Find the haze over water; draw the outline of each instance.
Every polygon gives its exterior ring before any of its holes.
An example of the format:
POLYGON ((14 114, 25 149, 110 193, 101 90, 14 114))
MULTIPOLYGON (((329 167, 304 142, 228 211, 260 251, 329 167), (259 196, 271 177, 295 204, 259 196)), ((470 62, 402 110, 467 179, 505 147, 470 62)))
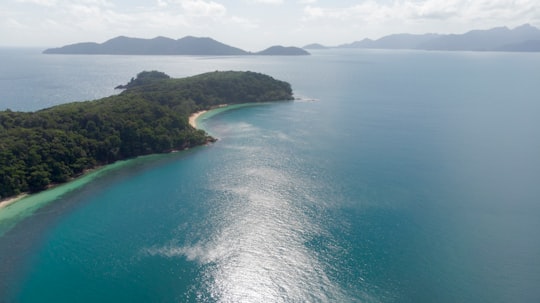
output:
POLYGON ((200 125, 219 139, 215 144, 185 152, 141 158, 108 173, 36 212, 0 238, 0 302, 94 302, 98 301, 161 302, 529 302, 540 301, 540 238, 536 235, 540 227, 540 137, 539 102, 540 55, 530 54, 326 50, 307 57, 231 57, 227 58, 104 56, 45 56, 29 51, 1 50, 7 64, 0 67, 0 107, 16 110, 34 110, 64 102, 97 98, 114 92, 110 88, 126 82, 141 70, 161 70, 176 78, 214 70, 253 70, 290 82, 296 94, 306 100, 237 108, 202 118, 200 125))

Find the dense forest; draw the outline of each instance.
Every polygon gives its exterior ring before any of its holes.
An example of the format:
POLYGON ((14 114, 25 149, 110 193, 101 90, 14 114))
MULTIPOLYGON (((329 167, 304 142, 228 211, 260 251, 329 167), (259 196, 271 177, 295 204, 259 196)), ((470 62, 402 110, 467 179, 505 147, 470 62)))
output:
POLYGON ((0 199, 26 192, 35 192, 43 190, 53 183, 63 183, 83 173, 86 169, 145 154, 170 152, 204 144, 212 140, 204 131, 195 129, 188 124, 189 114, 221 104, 227 104, 286 100, 292 100, 292 91, 289 84, 259 73, 249 72, 213 72, 180 79, 173 79, 160 71, 141 72, 127 84, 117 87, 125 90, 117 95, 93 101, 69 103, 34 112, 0 111, 0 199))

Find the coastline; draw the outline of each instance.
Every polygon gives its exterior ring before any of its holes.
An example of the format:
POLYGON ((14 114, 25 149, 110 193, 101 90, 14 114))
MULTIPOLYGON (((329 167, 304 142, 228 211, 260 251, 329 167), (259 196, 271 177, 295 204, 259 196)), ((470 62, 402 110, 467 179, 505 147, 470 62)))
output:
POLYGON ((2 209, 9 206, 10 205, 15 203, 29 195, 30 194, 24 193, 16 196, 10 197, 0 201, 0 209, 2 209))
MULTIPOLYGON (((9 209, 20 203, 25 204, 25 200, 29 199, 34 200, 41 200, 39 197, 51 192, 63 192, 59 195, 52 195, 56 198, 87 183, 85 180, 89 177, 93 179, 95 175, 99 175, 103 171, 107 171, 114 167, 141 157, 137 157, 133 159, 119 161, 104 166, 100 166, 87 170, 81 175, 65 183, 57 184, 43 191, 33 194, 27 193, 23 193, 16 196, 8 197, 0 201, 0 236, 3 234, 2 221, 17 215, 15 214, 7 214, 13 212, 9 209), (73 187, 72 184, 78 184, 73 187), (68 190, 63 190, 68 187, 68 190)), ((193 128, 197 128, 197 119, 211 110, 219 108, 223 108, 227 106, 226 104, 215 107, 209 110, 204 110, 193 113, 189 116, 189 123, 193 128)), ((38 201, 38 205, 46 205, 48 202, 41 203, 38 201)), ((23 212, 26 210, 22 208, 18 210, 23 212)), ((33 210, 37 210, 40 206, 33 210)))
MULTIPOLYGON (((120 168, 140 160, 144 160, 154 156, 159 156, 164 154, 151 154, 153 155, 141 156, 131 159, 123 160, 103 166, 96 167, 88 170, 81 175, 65 183, 57 184, 43 191, 36 193, 23 193, 16 196, 8 197, 4 200, 0 200, 0 237, 4 234, 17 224, 17 223, 25 218, 30 216, 39 209, 60 198, 64 195, 72 191, 84 186, 103 174, 120 168)), ((189 116, 189 124, 195 128, 200 129, 197 124, 197 120, 203 115, 216 109, 224 109, 229 105, 225 104, 211 108, 213 109, 195 112, 189 116)))
POLYGON ((208 112, 208 110, 204 110, 193 113, 189 117, 189 125, 197 129, 197 119, 204 114, 208 112))
MULTIPOLYGON (((23 199, 29 197, 40 193, 35 193, 25 192, 18 195, 9 197, 2 200, 0 200, 0 213, 2 209, 14 204, 23 199)), ((82 178, 90 174, 95 171, 105 167, 101 165, 88 169, 84 170, 81 174, 75 177, 71 178, 67 181, 63 183, 54 183, 49 185, 44 191, 51 190, 59 186, 75 181, 80 178, 82 178)))
POLYGON ((23 194, 8 198, 0 202, 0 237, 2 236, 19 222, 24 219, 30 216, 41 208, 55 201, 65 195, 73 191, 82 187, 105 174, 135 163, 138 161, 145 161, 157 156, 162 156, 165 154, 155 154, 153 155, 143 156, 132 159, 124 160, 89 170, 82 175, 65 183, 59 184, 40 192, 32 194, 23 194))
MULTIPOLYGON (((17 196, 9 197, 0 202, 0 237, 22 220, 30 216, 41 208, 53 202, 68 193, 84 186, 103 174, 123 167, 142 160, 144 161, 152 157, 165 155, 163 154, 151 154, 130 159, 118 161, 114 163, 90 169, 80 176, 65 183, 59 184, 40 192, 32 194, 24 193, 17 196)), ((223 112, 240 108, 274 103, 276 102, 261 102, 258 103, 223 104, 204 110, 193 113, 189 116, 189 123, 192 127, 206 131, 208 133, 201 120, 205 120, 223 112)))
MULTIPOLYGON (((220 109, 227 110, 233 108, 237 108, 234 106, 238 105, 251 104, 249 103, 243 103, 241 104, 237 104, 233 105, 227 104, 222 104, 214 106, 207 110, 203 110, 192 113, 189 117, 188 121, 190 126, 197 129, 204 129, 197 126, 197 122, 199 118, 204 115, 205 117, 209 117, 206 114, 215 112, 215 110, 220 109)), ((213 117, 214 114, 209 115, 213 117)))
POLYGON ((281 101, 257 102, 244 103, 230 104, 223 104, 211 107, 210 109, 196 112, 190 115, 189 120, 189 124, 194 128, 203 130, 213 137, 215 137, 211 132, 211 131, 205 128, 204 121, 221 113, 232 110, 239 109, 247 107, 267 105, 274 104, 281 102, 289 102, 292 100, 285 100, 281 101))

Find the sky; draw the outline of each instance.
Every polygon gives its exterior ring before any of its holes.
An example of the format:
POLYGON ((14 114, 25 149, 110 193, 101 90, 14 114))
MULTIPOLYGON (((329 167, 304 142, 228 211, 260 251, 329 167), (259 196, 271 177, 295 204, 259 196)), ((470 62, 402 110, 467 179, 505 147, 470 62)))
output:
POLYGON ((540 28, 540 0, 534 0, 229 0, 1 0, 0 5, 0 46, 27 46, 52 47, 81 42, 102 42, 120 35, 131 37, 150 38, 161 36, 177 39, 185 36, 210 37, 224 43, 250 51, 257 51, 273 45, 300 46, 315 42, 330 46, 361 40, 365 38, 376 39, 389 34, 404 33, 421 34, 425 33, 458 34, 474 29, 486 29, 502 26, 513 28, 526 23, 540 28))

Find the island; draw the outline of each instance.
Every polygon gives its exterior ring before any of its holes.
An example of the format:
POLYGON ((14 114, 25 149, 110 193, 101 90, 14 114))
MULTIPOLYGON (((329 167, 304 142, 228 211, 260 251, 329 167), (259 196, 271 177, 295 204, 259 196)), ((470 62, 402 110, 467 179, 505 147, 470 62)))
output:
POLYGON ((313 44, 309 44, 302 47, 304 49, 309 49, 318 50, 327 49, 330 47, 327 47, 321 44, 317 43, 311 43, 313 44))
POLYGON ((255 54, 260 55, 264 55, 285 56, 299 56, 310 55, 310 53, 305 50, 301 48, 295 47, 286 47, 278 45, 267 48, 267 49, 263 50, 255 54))
POLYGON ((202 130, 196 129, 189 124, 189 115, 224 104, 294 100, 290 84, 263 74, 252 72, 218 71, 180 79, 174 79, 159 71, 143 71, 126 84, 118 87, 123 90, 120 94, 92 101, 68 103, 33 112, 0 111, 0 201, 26 192, 32 193, 41 191, 53 185, 66 182, 90 169, 120 160, 156 153, 166 153, 202 145, 215 140, 202 130))
POLYGON ((63 54, 96 55, 181 55, 204 56, 233 56, 256 55, 265 55, 269 56, 276 55, 310 55, 310 53, 298 47, 292 47, 274 46, 258 52, 249 52, 220 42, 208 37, 201 37, 187 36, 176 40, 165 37, 159 37, 148 39, 120 36, 101 43, 89 42, 77 43, 55 48, 50 48, 43 51, 44 54, 63 54))

